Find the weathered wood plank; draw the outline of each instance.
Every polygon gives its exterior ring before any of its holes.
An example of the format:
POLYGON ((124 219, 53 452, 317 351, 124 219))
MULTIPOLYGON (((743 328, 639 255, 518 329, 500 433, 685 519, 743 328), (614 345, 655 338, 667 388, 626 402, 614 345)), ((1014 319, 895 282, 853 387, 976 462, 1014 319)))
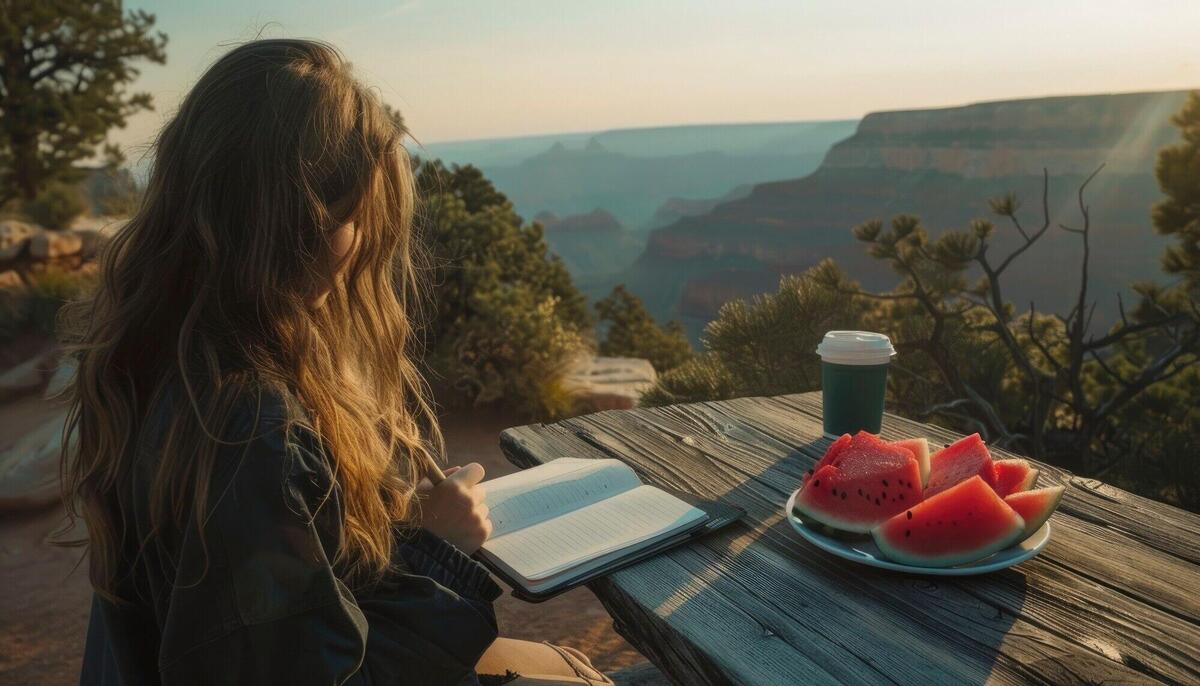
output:
MULTIPOLYGON (((618 457, 632 464, 648 481, 685 488, 707 495, 725 495, 751 510, 751 519, 761 523, 737 539, 718 536, 671 556, 698 578, 709 580, 708 592, 689 599, 689 604, 710 605, 726 592, 750 604, 755 617, 787 618, 777 635, 788 638, 797 617, 821 619, 806 631, 821 634, 814 650, 811 641, 805 644, 827 673, 832 662, 845 663, 848 645, 867 660, 880 660, 879 654, 895 658, 884 662, 899 679, 922 681, 922 673, 906 673, 900 660, 914 661, 906 646, 855 645, 863 635, 861 615, 880 625, 871 635, 900 633, 923 636, 916 650, 920 663, 947 658, 945 647, 933 654, 920 654, 921 647, 947 640, 969 643, 957 647, 956 656, 975 652, 977 660, 963 659, 966 670, 950 680, 1029 682, 1033 680, 1062 683, 1099 677, 1134 680, 1153 674, 1172 679, 1171 672, 1128 668, 1120 652, 1115 659, 1107 643, 1096 638, 1091 646, 1072 644, 1048 621, 1049 629, 1011 613, 1017 621, 991 631, 990 641, 1003 644, 999 650, 978 636, 989 636, 977 619, 988 614, 1004 620, 1006 603, 1015 604, 1020 600, 1009 587, 1002 599, 975 596, 954 584, 934 584, 939 596, 953 599, 934 613, 936 621, 923 621, 935 605, 923 594, 889 588, 897 574, 881 581, 874 570, 846 573, 846 564, 805 547, 780 525, 780 502, 828 442, 810 435, 801 440, 776 440, 759 430, 763 424, 788 423, 795 411, 772 409, 746 423, 719 411, 727 402, 632 413, 602 413, 546 427, 525 427, 505 433, 504 444, 512 460, 526 465, 565 454, 618 457), (861 617, 813 614, 806 605, 788 602, 789 597, 824 597, 854 609, 861 617), (835 652, 824 652, 829 629, 850 621, 854 635, 834 634, 835 652), (802 589, 797 582, 813 561, 819 561, 823 575, 802 589), (899 603, 879 596, 882 588, 901 599, 899 603), (755 579, 751 585, 731 589, 747 579, 755 579), (1028 664, 1041 665, 1036 673, 1029 673, 1028 664), (949 636, 937 635, 952 626, 949 636), (804 558, 804 568, 793 562, 804 558)), ((629 576, 643 573, 640 566, 611 578, 598 593, 623 594, 610 610, 626 612, 643 605, 624 588, 629 576)), ((705 652, 705 636, 691 636, 683 653, 705 652)), ((1195 664, 1170 667, 1176 674, 1196 676, 1195 664)), ((1159 656, 1147 654, 1149 661, 1161 661, 1159 656)), ((1142 665, 1141 655, 1129 659, 1142 665)))
MULTIPOLYGON (((1136 502, 1144 514, 1124 513, 1115 527, 1097 519, 1093 502, 1094 488, 1081 488, 1083 481, 1052 465, 1034 461, 1048 475, 1041 483, 1065 483, 1069 486, 1054 520, 1067 535, 1053 537, 1053 545, 1042 554, 1089 578, 1135 598, 1142 602, 1194 622, 1200 622, 1200 598, 1193 589, 1200 587, 1200 567, 1188 560, 1193 543, 1171 544, 1187 537, 1164 534, 1170 527, 1163 526, 1162 521, 1178 521, 1183 530, 1199 527, 1200 518, 1168 505, 1143 499, 1139 502, 1130 493, 1127 501, 1136 502), (1153 570, 1153 574, 1137 573, 1142 570, 1153 570)), ((929 436, 953 440, 959 435, 940 428, 888 415, 884 435, 897 437, 922 432, 929 436)), ((819 393, 760 400, 766 404, 779 403, 800 409, 816 427, 820 422, 820 398, 819 393)), ((1006 456, 1015 456, 1005 451, 996 451, 1006 456)))
MULTIPOLYGON (((1081 554, 1094 555, 1091 551, 1077 549, 1065 554, 1059 550, 1064 540, 1075 541, 1077 536, 1067 539, 1057 531, 1049 550, 1016 569, 1039 583, 1026 585, 1023 577, 1019 590, 1004 582, 1013 577, 989 574, 986 584, 974 579, 960 584, 970 593, 1020 615, 1062 636, 1082 643, 1110 656, 1117 655, 1123 663, 1143 665, 1143 670, 1163 678, 1185 681, 1200 679, 1200 653, 1193 645, 1198 641, 1197 626, 1175 617, 1179 610, 1157 611, 1109 588, 1046 560, 1056 555, 1070 559, 1081 554), (1063 603, 1062 598, 1072 598, 1072 603, 1063 603), (1119 651, 1113 646, 1125 646, 1119 651)), ((713 409, 724 414, 731 422, 753 422, 758 429, 782 434, 775 437, 784 442, 805 443, 806 431, 819 431, 818 424, 804 430, 802 418, 783 425, 770 426, 756 410, 757 404, 720 403, 713 409), (749 411, 749 417, 738 414, 749 411)), ((1194 586, 1197 580, 1195 567, 1184 565, 1181 571, 1177 560, 1149 562, 1143 557, 1138 561, 1160 567, 1176 568, 1182 588, 1173 588, 1169 579, 1166 585, 1176 601, 1194 602, 1187 595, 1189 585, 1194 586)), ((1070 528, 1089 525, 1066 517, 1055 516, 1070 528)), ((1113 569, 1137 570, 1132 562, 1112 562, 1113 569)))
MULTIPOLYGON (((1200 680, 1200 655, 1191 645, 1200 643, 1195 624, 1196 600, 1193 589, 1200 584, 1197 567, 1139 543, 1131 546, 1110 532, 1062 512, 1055 516, 1056 533, 1045 553, 1021 566, 1019 570, 1042 570, 1044 564, 1054 564, 1073 574, 1075 586, 1084 586, 1098 601, 1089 613, 1085 607, 1064 607, 1052 612, 1057 594, 1069 594, 1068 585, 1055 589, 1055 594, 1025 596, 1019 612, 1069 638, 1085 636, 1081 643, 1100 650, 1099 646, 1123 645, 1122 660, 1142 664, 1148 673, 1161 674, 1181 681, 1200 680), (1081 559, 1086 567, 1100 577, 1092 577, 1079 571, 1081 559)), ((774 432, 779 440, 803 441, 807 431, 817 431, 817 416, 811 429, 803 429, 804 421, 799 419, 785 425, 763 424, 754 404, 720 403, 719 409, 744 420, 761 422, 763 431, 774 432)), ((972 584, 964 587, 976 594, 993 586, 972 584)))
MULTIPOLYGON (((741 454, 730 450, 738 444, 733 437, 739 433, 753 441, 753 435, 756 431, 753 423, 740 425, 736 422, 725 424, 723 433, 724 437, 720 445, 715 446, 716 450, 724 449, 741 458, 741 454)), ((720 419, 713 416, 713 412, 724 408, 727 404, 721 403, 714 406, 702 405, 684 406, 665 410, 664 418, 654 422, 663 426, 664 419, 677 412, 684 414, 699 412, 709 415, 708 419, 720 419)), ((797 482, 794 477, 801 470, 797 469, 792 472, 793 476, 785 480, 783 492, 771 497, 766 503, 767 512, 773 514, 777 512, 784 494, 792 489, 797 482)), ((666 425, 669 432, 677 436, 687 434, 687 427, 682 425, 676 426, 666 425)), ((692 445, 700 446, 705 437, 713 434, 692 435, 692 445)), ((813 437, 820 431, 819 426, 813 426, 810 431, 813 437)), ((621 427, 617 432, 630 434, 630 427, 621 427)), ((979 580, 972 580, 971 584, 978 585, 979 580)), ((845 564, 837 560, 840 569, 845 564)), ((791 533, 785 529, 786 536, 790 537, 791 533)), ((807 448, 810 442, 803 441, 807 448)), ((708 425, 712 426, 713 422, 709 420, 708 425)), ((1007 608, 1010 612, 1013 608, 1007 608)))

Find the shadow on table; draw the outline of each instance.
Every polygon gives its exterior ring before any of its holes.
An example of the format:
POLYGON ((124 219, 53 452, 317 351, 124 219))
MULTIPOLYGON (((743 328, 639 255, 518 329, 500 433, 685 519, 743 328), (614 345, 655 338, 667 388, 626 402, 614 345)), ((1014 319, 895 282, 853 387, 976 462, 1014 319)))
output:
MULTIPOLYGON (((695 580, 689 589, 640 584, 638 600, 666 616, 669 625, 701 641, 715 618, 727 617, 751 632, 735 645, 705 656, 718 664, 729 663, 731 672, 773 664, 785 670, 759 672, 754 683, 795 683, 804 671, 808 682, 907 683, 985 683, 997 667, 1023 681, 1022 664, 1039 659, 1026 637, 1008 635, 1026 595, 1026 576, 1017 568, 971 577, 913 575, 865 566, 831 555, 806 542, 792 529, 783 512, 788 495, 829 444, 827 438, 795 443, 723 416, 723 437, 774 451, 779 458, 757 474, 744 476, 718 497, 747 509, 747 519, 667 557, 689 570, 695 580), (763 681, 763 674, 776 674, 778 681, 763 681), (755 653, 737 656, 739 650, 755 653)), ((638 646, 648 653, 663 646, 638 646)))

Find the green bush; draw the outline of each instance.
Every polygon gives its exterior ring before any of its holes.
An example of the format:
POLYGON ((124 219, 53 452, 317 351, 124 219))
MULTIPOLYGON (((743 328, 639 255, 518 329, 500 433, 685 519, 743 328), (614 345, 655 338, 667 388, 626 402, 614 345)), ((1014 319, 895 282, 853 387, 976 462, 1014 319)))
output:
POLYGON ((549 252, 538 225, 524 225, 509 203, 475 167, 448 169, 436 161, 420 164, 417 179, 422 201, 420 229, 432 255, 434 288, 427 330, 426 370, 441 401, 451 404, 507 404, 535 417, 555 417, 571 413, 574 404, 564 382, 569 365, 582 354, 590 354, 588 335, 593 325, 586 302, 560 260, 549 252))
POLYGON ((57 314, 63 304, 78 297, 96 285, 95 271, 70 271, 50 265, 29 274, 29 284, 25 287, 0 289, 0 341, 7 342, 25 333, 34 333, 45 336, 55 335, 57 314))
POLYGON ((863 300, 826 288, 813 277, 817 269, 834 269, 831 263, 802 274, 782 277, 777 293, 756 296, 750 300, 738 300, 723 305, 716 319, 708 324, 701 339, 706 352, 660 376, 657 384, 642 399, 643 404, 656 405, 757 395, 772 395, 816 390, 820 384, 820 362, 814 351, 827 330, 861 328, 868 306, 863 300))
POLYGON ((606 336, 600 345, 600 353, 607 356, 643 358, 649 360, 657 372, 662 373, 676 368, 690 360, 694 353, 681 324, 675 320, 664 325, 658 324, 645 308, 641 300, 622 285, 617 285, 609 295, 595 304, 601 324, 607 324, 606 336))
POLYGON ((34 200, 24 203, 23 212, 33 221, 48 229, 57 230, 68 228, 77 216, 83 213, 86 208, 85 200, 78 186, 57 182, 45 187, 34 200))

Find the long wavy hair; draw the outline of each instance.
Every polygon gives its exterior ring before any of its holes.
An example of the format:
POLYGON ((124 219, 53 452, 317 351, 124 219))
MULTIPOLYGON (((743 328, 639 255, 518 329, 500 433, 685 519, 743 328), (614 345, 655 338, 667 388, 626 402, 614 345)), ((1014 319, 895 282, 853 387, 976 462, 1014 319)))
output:
POLYGON ((81 516, 87 525, 91 583, 100 592, 115 599, 122 558, 136 440, 151 409, 165 397, 167 387, 183 387, 187 407, 173 413, 150 484, 149 517, 153 535, 180 530, 192 520, 203 531, 215 458, 232 404, 251 388, 275 387, 292 399, 288 422, 301 422, 317 433, 328 450, 343 511, 341 545, 333 562, 349 579, 367 581, 389 566, 393 525, 414 520, 414 485, 431 459, 442 457, 442 443, 426 385, 413 361, 415 305, 420 299, 418 254, 413 240, 414 182, 401 127, 351 74, 349 65, 331 45, 305 40, 257 40, 230 50, 202 76, 155 142, 153 167, 141 207, 105 249, 95 295, 63 311, 69 353, 77 359, 66 432, 74 437, 63 453, 63 481, 70 522, 81 516), (329 279, 330 235, 352 221, 358 243, 336 284, 329 279), (314 296, 332 287, 322 306, 313 307, 314 296))

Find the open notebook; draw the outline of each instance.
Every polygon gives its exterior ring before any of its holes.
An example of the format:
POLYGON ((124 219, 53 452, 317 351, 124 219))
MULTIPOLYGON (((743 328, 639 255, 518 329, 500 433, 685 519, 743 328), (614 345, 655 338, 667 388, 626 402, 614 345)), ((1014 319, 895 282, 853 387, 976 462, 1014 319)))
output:
POLYGON ((687 500, 655 487, 642 484, 632 469, 616 459, 583 459, 566 457, 483 483, 494 529, 491 537, 479 551, 479 557, 490 569, 513 587, 515 595, 531 600, 540 600, 601 575, 697 533, 737 519, 741 512, 728 506, 687 500), (720 522, 714 521, 713 512, 719 513, 720 522))

